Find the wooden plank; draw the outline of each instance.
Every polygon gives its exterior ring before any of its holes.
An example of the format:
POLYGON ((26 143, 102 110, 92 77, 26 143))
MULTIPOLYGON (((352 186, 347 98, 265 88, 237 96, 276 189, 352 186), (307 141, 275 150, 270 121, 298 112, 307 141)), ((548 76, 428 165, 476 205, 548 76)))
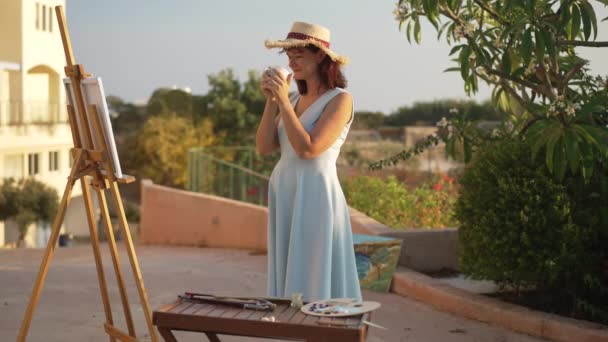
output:
POLYGON ((67 24, 62 6, 55 6, 55 10, 58 24, 61 36, 63 42, 64 52, 66 57, 66 61, 68 66, 72 66, 75 62, 74 61, 74 57, 70 39, 68 31, 67 24))
POLYGON ((135 336, 135 330, 125 284, 119 256, 115 238, 113 232, 113 228, 111 222, 104 190, 96 190, 103 223, 107 239, 107 244, 109 248, 112 262, 119 290, 120 297, 126 322, 130 336, 135 336))
POLYGON ((245 319, 243 320, 249 319, 249 317, 256 311, 252 310, 247 310, 243 309, 233 318, 240 319, 245 319))
POLYGON ((276 319, 279 322, 283 322, 287 323, 290 322, 291 318, 301 310, 288 306, 287 309, 277 316, 276 319))
POLYGON ((170 329, 164 328, 158 328, 160 334, 166 342, 178 342, 177 340, 173 334, 170 329))
POLYGON ((194 304, 187 308, 182 311, 181 314, 187 315, 191 315, 198 311, 202 309, 206 306, 208 306, 208 304, 200 303, 194 303, 194 304))
POLYGON ((206 314, 206 316, 211 317, 218 317, 222 315, 227 309, 227 306, 221 305, 217 305, 216 308, 210 311, 206 314))
POLYGON ((181 301, 175 301, 177 302, 170 303, 163 306, 157 310, 156 311, 164 312, 168 312, 169 311, 173 308, 181 304, 181 301))
POLYGON ((130 336, 122 331, 107 323, 104 323, 104 328, 107 334, 114 338, 118 338, 120 341, 127 342, 138 342, 138 340, 134 337, 130 336))
POLYGON ((197 311, 193 313, 193 315, 202 316, 206 316, 209 312, 213 311, 216 307, 216 305, 214 304, 208 304, 204 307, 201 307, 200 310, 197 311))
POLYGON ((178 305, 173 307, 169 312, 172 313, 179 313, 185 309, 185 308, 189 307, 192 303, 184 302, 182 302, 178 305))
POLYGON ((294 324, 299 324, 308 316, 301 311, 302 310, 298 310, 295 314, 289 321, 289 323, 294 324))
POLYGON ((242 311, 242 309, 240 308, 232 307, 228 309, 219 317, 224 318, 232 318, 242 311))

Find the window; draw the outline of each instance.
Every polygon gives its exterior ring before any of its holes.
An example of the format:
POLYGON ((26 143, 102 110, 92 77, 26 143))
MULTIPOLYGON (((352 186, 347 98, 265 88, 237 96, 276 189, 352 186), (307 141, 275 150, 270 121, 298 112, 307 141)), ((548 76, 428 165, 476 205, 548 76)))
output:
POLYGON ((28 175, 35 175, 39 173, 39 154, 35 153, 31 153, 29 154, 28 155, 28 175))
POLYGON ((3 177, 8 178, 12 178, 19 179, 23 177, 23 154, 17 154, 15 155, 6 155, 4 158, 4 172, 3 177))
POLYGON ((57 151, 50 151, 49 154, 49 171, 55 171, 59 170, 59 152, 57 151))
POLYGON ((40 28, 40 7, 39 3, 36 3, 36 16, 35 25, 37 30, 41 29, 40 28))
POLYGON ((49 7, 49 11, 48 12, 49 16, 48 20, 49 24, 49 32, 52 32, 53 30, 53 12, 51 7, 49 7))
POLYGON ((45 31, 46 31, 46 5, 42 5, 42 30, 45 31))

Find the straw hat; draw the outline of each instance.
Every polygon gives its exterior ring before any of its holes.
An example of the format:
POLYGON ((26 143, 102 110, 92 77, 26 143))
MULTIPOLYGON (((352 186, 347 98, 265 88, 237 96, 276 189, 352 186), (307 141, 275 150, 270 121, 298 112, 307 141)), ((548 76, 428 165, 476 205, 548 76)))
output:
POLYGON ((331 59, 339 64, 344 65, 348 63, 348 57, 339 55, 330 49, 330 33, 329 29, 319 25, 302 22, 294 22, 290 31, 285 40, 265 40, 265 46, 268 48, 280 48, 287 49, 295 47, 303 47, 310 44, 316 46, 326 53, 331 59))

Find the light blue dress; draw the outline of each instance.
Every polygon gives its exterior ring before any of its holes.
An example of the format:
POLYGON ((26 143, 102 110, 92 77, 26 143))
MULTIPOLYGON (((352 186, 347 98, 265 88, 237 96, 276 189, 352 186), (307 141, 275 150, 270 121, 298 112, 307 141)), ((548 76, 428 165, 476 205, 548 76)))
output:
MULTIPOLYGON (((290 298, 293 293, 302 293, 304 301, 312 301, 333 298, 351 298, 362 299, 357 272, 349 211, 337 174, 336 162, 340 149, 346 138, 354 116, 354 111, 350 119, 333 145, 317 157, 310 159, 299 159, 288 139, 282 119, 278 122, 278 131, 281 157, 272 172, 269 183, 268 204, 268 285, 267 290, 269 296, 290 298)), ((311 132, 316 122, 331 98, 346 90, 335 88, 321 95, 299 118, 306 131, 311 132)), ((300 95, 296 95, 291 102, 294 107, 300 95)))

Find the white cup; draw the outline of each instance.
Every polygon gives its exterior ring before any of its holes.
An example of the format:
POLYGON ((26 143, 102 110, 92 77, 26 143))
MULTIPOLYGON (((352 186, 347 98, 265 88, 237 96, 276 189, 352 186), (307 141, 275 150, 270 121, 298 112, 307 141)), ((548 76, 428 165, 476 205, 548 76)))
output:
POLYGON ((280 76, 281 76, 285 81, 290 73, 288 70, 280 66, 274 65, 275 66, 270 66, 266 68, 266 70, 270 70, 269 69, 276 73, 280 76))

